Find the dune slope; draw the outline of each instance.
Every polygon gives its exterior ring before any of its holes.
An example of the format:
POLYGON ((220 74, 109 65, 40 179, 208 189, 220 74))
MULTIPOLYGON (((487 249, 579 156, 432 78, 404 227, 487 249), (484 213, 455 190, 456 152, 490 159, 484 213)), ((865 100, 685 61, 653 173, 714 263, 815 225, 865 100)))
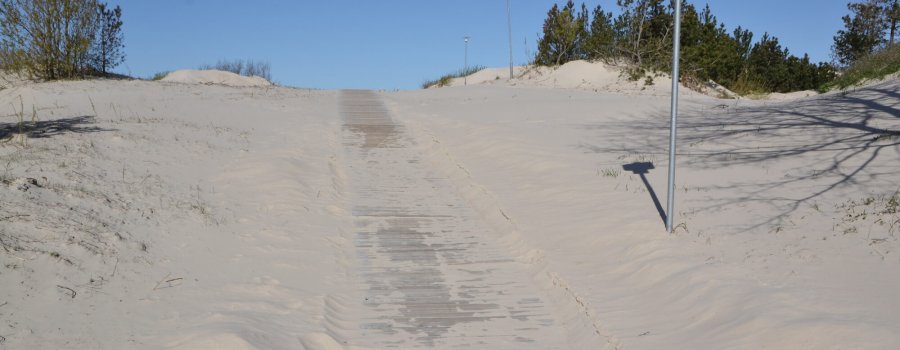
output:
POLYGON ((900 213, 900 95, 900 81, 891 80, 850 92, 783 101, 720 100, 692 93, 682 99, 674 235, 664 233, 669 99, 658 91, 560 88, 495 84, 394 93, 346 92, 129 81, 60 82, 24 85, 0 91, 0 105, 11 107, 0 118, 0 341, 8 348, 263 349, 374 349, 388 346, 417 347, 620 349, 894 349, 900 345, 900 213))
POLYGON ((897 346, 900 276, 898 193, 900 155, 899 82, 894 80, 842 95, 836 94, 788 102, 725 101, 702 97, 683 98, 676 189, 676 234, 667 236, 663 229, 668 141, 668 98, 634 94, 618 95, 569 90, 490 87, 404 93, 391 96, 393 109, 424 139, 432 139, 435 152, 464 171, 458 186, 483 193, 471 199, 509 219, 500 229, 523 243, 522 258, 546 265, 544 273, 586 305, 598 324, 624 348, 779 348, 850 348, 889 349, 897 346))

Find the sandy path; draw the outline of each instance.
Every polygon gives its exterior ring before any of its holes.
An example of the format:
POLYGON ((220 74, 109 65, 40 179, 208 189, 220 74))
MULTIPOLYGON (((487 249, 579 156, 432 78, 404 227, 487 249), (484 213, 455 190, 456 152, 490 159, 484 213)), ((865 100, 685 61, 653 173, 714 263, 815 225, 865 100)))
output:
POLYGON ((332 330, 352 346, 379 348, 459 347, 501 349, 551 349, 566 348, 565 331, 541 291, 535 287, 525 266, 515 260, 473 208, 456 192, 450 181, 429 168, 402 124, 395 121, 375 93, 364 91, 344 91, 340 99, 344 124, 352 213, 356 227, 354 242, 358 294, 331 307, 332 330))

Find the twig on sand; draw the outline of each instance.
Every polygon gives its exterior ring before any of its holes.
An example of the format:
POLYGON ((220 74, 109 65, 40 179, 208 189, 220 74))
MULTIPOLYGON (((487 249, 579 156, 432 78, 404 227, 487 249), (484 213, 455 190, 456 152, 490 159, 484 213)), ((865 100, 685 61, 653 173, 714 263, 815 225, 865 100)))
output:
POLYGON ((179 277, 175 278, 169 278, 172 276, 168 273, 162 280, 158 281, 156 285, 153 289, 154 290, 169 288, 181 285, 183 278, 179 277))
POLYGON ((0 221, 4 221, 15 218, 22 217, 27 217, 31 215, 29 214, 16 214, 18 215, 13 215, 5 217, 0 218, 0 221))
POLYGON ((59 288, 61 288, 69 291, 70 293, 71 298, 73 299, 75 298, 77 294, 76 291, 71 288, 65 286, 59 285, 56 286, 59 288))
POLYGON ((95 105, 93 101, 89 95, 88 94, 88 98, 90 102, 92 109, 94 113, 94 117, 97 117, 98 115, 95 105))

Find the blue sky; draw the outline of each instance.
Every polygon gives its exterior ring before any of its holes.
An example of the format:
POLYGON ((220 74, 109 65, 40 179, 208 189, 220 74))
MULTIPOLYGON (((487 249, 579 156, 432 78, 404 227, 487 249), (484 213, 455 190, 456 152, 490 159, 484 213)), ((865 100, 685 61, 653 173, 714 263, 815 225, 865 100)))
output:
MULTIPOLYGON (((464 63, 463 35, 470 35, 469 64, 500 67, 508 65, 508 44, 505 0, 343 0, 279 0, 238 1, 234 0, 110 0, 122 6, 127 60, 117 71, 139 77, 147 77, 161 71, 191 68, 225 59, 252 59, 270 61, 274 81, 285 85, 331 89, 340 88, 415 89, 424 81, 461 68, 464 63)), ((774 35, 795 54, 809 53, 813 61, 829 60, 832 37, 841 26, 841 17, 846 14, 846 0, 688 0, 700 8, 708 2, 714 12, 730 29, 740 25, 753 31, 757 40, 764 31, 774 35)), ((512 12, 514 63, 521 64, 527 62, 526 52, 534 53, 544 17, 554 1, 511 0, 512 12)), ((615 9, 615 0, 585 1, 590 9, 599 4, 608 10, 615 9)))

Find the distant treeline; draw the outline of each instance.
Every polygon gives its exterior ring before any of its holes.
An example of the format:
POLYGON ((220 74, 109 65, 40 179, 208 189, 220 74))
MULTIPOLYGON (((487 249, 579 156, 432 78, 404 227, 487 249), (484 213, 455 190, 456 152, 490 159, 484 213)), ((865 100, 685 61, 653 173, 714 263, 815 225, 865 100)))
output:
POLYGON ((271 64, 267 61, 258 61, 250 59, 246 60, 236 59, 238 60, 220 60, 214 65, 203 65, 198 68, 202 70, 208 70, 212 69, 231 72, 240 75, 251 77, 257 76, 272 82, 271 71, 271 64))
MULTIPOLYGON (((570 0, 563 7, 554 4, 547 14, 534 63, 541 65, 559 65, 573 60, 586 59, 626 66, 631 79, 639 79, 649 72, 671 70, 674 2, 666 0, 617 0, 618 17, 598 6, 591 11, 583 4, 579 8, 570 0)), ((812 62, 808 55, 795 56, 779 43, 776 37, 765 33, 755 42, 753 33, 740 27, 728 32, 724 23, 719 22, 708 5, 699 11, 693 4, 682 1, 681 44, 681 62, 684 82, 690 84, 712 80, 738 93, 773 92, 786 92, 821 88, 835 79, 837 68, 835 64, 823 62, 812 62)), ((835 57, 844 67, 892 42, 896 26, 897 0, 868 0, 862 3, 852 3, 847 6, 855 14, 844 18, 847 29, 835 37, 835 57), (890 41, 882 39, 888 27, 892 28, 890 41), (873 33, 873 26, 881 30, 873 33), (859 40, 860 35, 868 40, 859 40), (869 31, 858 35, 861 30, 869 31)))
MULTIPOLYGON (((618 0, 619 15, 615 16, 598 5, 591 13, 583 3, 578 9, 571 0, 563 6, 553 5, 545 19, 542 36, 539 41, 535 63, 541 65, 557 65, 578 59, 595 60, 627 66, 629 75, 638 80, 650 71, 670 71, 672 61, 673 9, 672 2, 664 0, 618 0)), ((818 88, 835 78, 835 67, 828 63, 813 63, 807 55, 797 57, 781 46, 777 38, 766 33, 754 42, 754 34, 748 30, 738 27, 729 33, 724 23, 719 22, 708 5, 698 12, 694 5, 682 1, 681 43, 682 47, 682 69, 686 83, 697 83, 712 80, 738 93, 763 92, 785 92, 818 88)))

